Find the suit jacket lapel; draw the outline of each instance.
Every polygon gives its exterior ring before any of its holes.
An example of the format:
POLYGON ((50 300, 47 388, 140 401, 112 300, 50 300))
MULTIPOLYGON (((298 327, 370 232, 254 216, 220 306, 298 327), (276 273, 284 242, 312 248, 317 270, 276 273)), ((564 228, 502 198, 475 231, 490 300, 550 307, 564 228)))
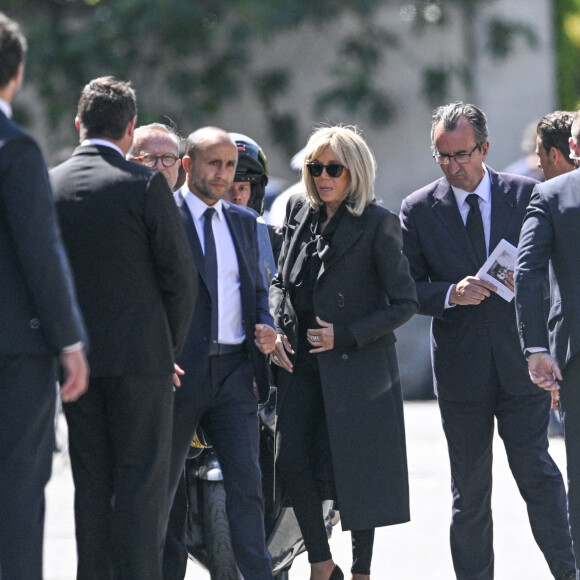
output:
POLYGON ((248 275, 249 269, 245 255, 242 232, 240 232, 239 227, 240 222, 238 220, 232 219, 232 215, 236 213, 238 208, 233 204, 229 204, 223 203, 223 212, 232 237, 238 261, 238 265, 240 277, 248 275))
POLYGON ((204 255, 194 222, 190 211, 179 191, 174 193, 174 198, 178 207, 189 240, 193 255, 195 264, 205 284, 209 288, 206 276, 204 255))
POLYGON ((461 216, 457 204, 453 191, 446 179, 442 179, 434 193, 433 212, 444 225, 446 230, 465 254, 468 259, 473 263, 476 269, 479 269, 479 263, 461 216))
POLYGON ((489 249, 490 254, 502 238, 511 221, 515 214, 517 202, 516 195, 516 191, 512 190, 506 182, 494 171, 488 167, 491 181, 491 197, 492 201, 491 212, 491 223, 489 249))
POLYGON ((247 232, 243 230, 243 221, 233 218, 239 211, 235 204, 224 203, 223 208, 223 212, 231 234, 237 258, 240 283, 240 290, 242 310, 242 316, 247 335, 253 336, 254 329, 247 330, 246 325, 246 316, 248 312, 248 306, 256 303, 256 277, 251 271, 246 256, 247 243, 258 244, 257 237, 249 242, 247 240, 247 232))
POLYGON ((360 224, 360 219, 355 217, 347 210, 343 215, 339 222, 332 238, 332 253, 326 261, 323 261, 318 274, 318 279, 335 264, 338 259, 351 247, 362 234, 362 232, 359 228, 360 224))
POLYGON ((294 265, 297 255, 297 249, 304 234, 304 230, 308 227, 311 222, 311 206, 307 201, 302 206, 286 227, 293 230, 293 232, 284 263, 283 270, 283 278, 286 284, 290 280, 291 266, 294 265))

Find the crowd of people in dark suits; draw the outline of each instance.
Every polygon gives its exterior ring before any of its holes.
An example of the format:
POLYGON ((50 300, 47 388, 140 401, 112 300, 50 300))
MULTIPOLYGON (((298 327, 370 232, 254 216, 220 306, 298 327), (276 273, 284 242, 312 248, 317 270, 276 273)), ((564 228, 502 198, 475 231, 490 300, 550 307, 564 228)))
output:
POLYGON ((16 22, 0 13, 0 343, 0 579, 41 580, 45 485, 50 477, 57 381, 67 421, 75 497, 78 580, 182 580, 188 559, 184 538, 187 504, 180 490, 188 448, 199 426, 212 442, 223 470, 232 547, 240 573, 247 580, 273 580, 265 539, 257 409, 277 386, 277 477, 300 525, 314 580, 343 580, 344 574, 332 559, 320 501, 336 500, 343 529, 352 533, 352 580, 370 579, 375 528, 409 521, 409 492, 402 393, 393 332, 416 313, 430 316, 434 384, 449 453, 453 501, 449 543, 458 580, 491 580, 494 576, 491 467, 495 422, 528 514, 534 537, 556 580, 577 580, 580 557, 580 313, 577 294, 580 203, 580 176, 575 169, 580 147, 580 115, 557 111, 538 123, 536 152, 547 181, 495 171, 485 162, 490 148, 486 115, 474 105, 455 101, 434 110, 431 128, 432 153, 444 176, 404 198, 399 216, 379 205, 374 194, 376 159, 357 127, 339 125, 316 128, 305 147, 302 171, 303 192, 289 199, 283 231, 266 230, 260 219, 267 168, 263 152, 253 139, 215 127, 200 127, 182 143, 175 130, 158 123, 137 127, 137 98, 131 84, 109 76, 93 79, 82 89, 75 121, 81 142, 69 159, 48 172, 36 142, 12 121, 11 103, 22 81, 27 43, 16 22), (501 239, 517 247, 517 261, 500 280, 515 293, 515 304, 498 295, 496 286, 476 275, 501 239), (564 414, 568 488, 547 449, 551 407, 564 414))

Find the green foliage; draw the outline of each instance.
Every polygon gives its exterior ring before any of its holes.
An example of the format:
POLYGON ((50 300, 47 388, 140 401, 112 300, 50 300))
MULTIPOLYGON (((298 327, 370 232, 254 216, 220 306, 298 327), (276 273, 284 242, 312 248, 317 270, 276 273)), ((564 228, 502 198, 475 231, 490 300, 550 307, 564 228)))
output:
POLYGON ((554 12, 556 36, 556 51, 558 86, 559 107, 566 110, 578 110, 580 106, 580 69, 577 65, 580 61, 580 0, 554 0, 554 12))
POLYGON ((479 48, 473 40, 475 24, 485 29, 485 52, 496 60, 504 60, 515 50, 517 41, 522 40, 532 51, 539 46, 538 36, 530 26, 517 20, 500 19, 492 16, 486 21, 481 8, 488 7, 493 0, 441 0, 432 2, 419 1, 413 3, 415 30, 423 32, 428 25, 435 25, 444 30, 453 23, 453 17, 460 18, 464 32, 464 44, 462 52, 454 62, 447 62, 433 65, 428 63, 422 70, 422 92, 427 101, 434 107, 446 101, 451 93, 451 87, 454 80, 469 90, 473 85, 473 77, 470 64, 479 57, 479 48))
POLYGON ((375 72, 382 63, 385 53, 390 49, 398 47, 398 40, 394 35, 376 26, 370 20, 364 19, 364 24, 356 34, 348 36, 343 42, 339 55, 340 64, 332 68, 330 75, 333 82, 330 88, 321 92, 315 102, 315 110, 318 115, 327 114, 335 109, 357 113, 368 119, 376 126, 383 126, 389 123, 395 115, 395 106, 383 90, 375 85, 375 72))
POLYGON ((449 67, 441 66, 428 66, 423 71, 423 94, 432 108, 436 107, 439 103, 443 103, 450 91, 450 87, 452 72, 449 67))
MULTIPOLYGON (((70 126, 80 90, 93 77, 109 74, 132 80, 138 94, 141 123, 159 119, 160 113, 180 122, 185 118, 190 127, 202 124, 235 101, 246 90, 257 96, 272 137, 290 156, 299 148, 301 131, 298 121, 298 108, 305 106, 287 100, 296 70, 280 66, 267 70, 256 70, 252 57, 252 50, 266 50, 277 36, 308 24, 336 46, 336 63, 320 72, 322 82, 312 105, 313 113, 325 116, 355 114, 379 127, 388 124, 396 115, 396 106, 383 87, 389 86, 378 72, 384 70, 389 52, 399 49, 400 37, 377 22, 377 11, 390 0, 140 0, 4 0, 4 9, 21 23, 29 40, 28 75, 41 97, 50 123, 57 128, 65 122, 70 126), (337 36, 341 22, 348 22, 349 35, 337 36)), ((423 34, 430 27, 444 28, 452 22, 454 15, 471 16, 484 0, 411 0, 401 8, 413 22, 416 34, 423 34)), ((467 57, 465 63, 436 66, 424 62, 424 93, 430 105, 445 100, 450 82, 455 79, 468 87, 470 79, 467 57)), ((531 29, 515 22, 492 20, 489 24, 489 49, 494 56, 505 58, 513 48, 515 39, 522 36, 532 47, 535 38, 531 29)))
POLYGON ((528 25, 512 21, 503 21, 493 17, 488 23, 487 49, 493 58, 498 59, 503 59, 507 58, 514 48, 514 44, 518 38, 523 38, 527 43, 530 48, 534 49, 538 47, 539 41, 537 36, 533 29, 528 25))

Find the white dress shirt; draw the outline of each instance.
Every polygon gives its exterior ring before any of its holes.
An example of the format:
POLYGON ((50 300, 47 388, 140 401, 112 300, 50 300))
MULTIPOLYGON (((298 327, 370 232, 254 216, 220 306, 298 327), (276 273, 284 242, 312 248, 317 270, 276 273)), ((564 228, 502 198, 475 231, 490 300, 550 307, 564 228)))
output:
MULTIPOLYGON (((491 225, 491 182, 489 174, 484 164, 484 175, 476 189, 472 192, 468 192, 459 188, 451 186, 464 224, 466 224, 467 219, 470 209, 470 207, 466 200, 469 194, 474 193, 478 195, 479 207, 482 219, 484 229, 486 249, 486 255, 489 255, 489 248, 491 225)), ((449 298, 454 285, 451 285, 448 290, 445 301, 445 309, 456 306, 449 303, 449 298)))
POLYGON ((489 245, 491 225, 491 181, 487 169, 484 164, 484 175, 478 186, 472 193, 452 186, 452 189, 456 199, 457 205, 465 225, 470 209, 470 207, 466 200, 468 195, 471 193, 477 194, 479 198, 479 207, 481 214, 484 229, 486 246, 486 253, 489 254, 489 245))
MULTIPOLYGON (((212 226, 216 248, 218 272, 218 342, 222 344, 239 344, 246 338, 242 323, 242 309, 240 287, 239 267, 234 242, 224 214, 224 201, 220 200, 212 206, 216 211, 212 220, 212 226)), ((204 225, 204 213, 209 206, 189 190, 187 183, 178 191, 187 204, 193 219, 202 249, 205 254, 204 225)))
POLYGON ((121 149, 115 144, 105 139, 94 138, 90 138, 82 141, 80 145, 83 146, 91 145, 100 146, 105 146, 113 149, 119 152, 122 157, 126 157, 125 156, 121 149))
POLYGON ((5 114, 8 119, 12 118, 12 109, 10 103, 9 103, 5 100, 1 98, 0 99, 0 111, 1 111, 5 114))

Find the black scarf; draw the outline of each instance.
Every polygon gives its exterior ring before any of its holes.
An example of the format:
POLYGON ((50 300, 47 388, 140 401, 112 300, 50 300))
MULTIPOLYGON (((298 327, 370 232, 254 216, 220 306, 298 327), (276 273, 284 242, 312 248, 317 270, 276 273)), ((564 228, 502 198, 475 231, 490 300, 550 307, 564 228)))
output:
POLYGON ((321 233, 321 224, 327 220, 327 214, 325 206, 311 212, 310 216, 310 228, 305 228, 310 234, 308 238, 303 240, 289 277, 289 281, 294 288, 293 303, 298 311, 313 311, 312 297, 315 283, 322 264, 330 259, 333 253, 332 239, 342 217, 347 209, 346 202, 343 202, 321 233))

